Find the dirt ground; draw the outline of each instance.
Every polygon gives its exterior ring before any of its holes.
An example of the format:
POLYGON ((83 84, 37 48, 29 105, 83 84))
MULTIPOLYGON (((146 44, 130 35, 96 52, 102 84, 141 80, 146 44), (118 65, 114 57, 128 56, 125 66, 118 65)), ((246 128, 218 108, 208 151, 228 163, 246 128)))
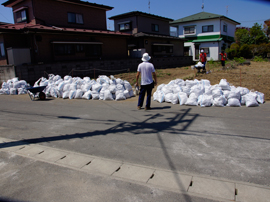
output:
MULTIPOLYGON (((252 62, 251 60, 250 65, 241 65, 231 62, 227 62, 225 71, 223 70, 220 63, 207 64, 206 70, 211 73, 203 74, 199 74, 195 71, 191 69, 191 66, 182 67, 178 68, 166 69, 156 69, 158 85, 163 83, 166 84, 173 80, 178 78, 186 80, 201 79, 206 79, 210 81, 212 85, 218 84, 221 79, 226 79, 230 84, 236 86, 234 87, 240 86, 248 88, 250 90, 258 91, 264 93, 265 97, 265 100, 270 101, 270 62, 252 62)), ((133 87, 136 81, 136 72, 132 73, 127 73, 115 75, 114 76, 130 82, 133 87)), ((157 89, 155 88, 153 92, 157 89)))

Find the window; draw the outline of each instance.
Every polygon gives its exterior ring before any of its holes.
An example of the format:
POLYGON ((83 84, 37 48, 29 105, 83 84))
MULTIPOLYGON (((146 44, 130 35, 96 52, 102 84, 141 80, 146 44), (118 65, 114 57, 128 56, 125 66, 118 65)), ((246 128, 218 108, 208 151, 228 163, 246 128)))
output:
POLYGON ((195 34, 195 27, 185 27, 184 30, 184 34, 195 34))
POLYGON ((5 56, 5 52, 4 45, 3 43, 0 43, 0 57, 4 57, 5 56))
POLYGON ((200 48, 200 50, 204 50, 204 53, 209 54, 209 48, 200 48))
POLYGON ((68 23, 81 24, 85 23, 83 22, 83 18, 82 14, 70 13, 68 13, 68 23))
POLYGON ((223 27, 223 31, 226 32, 227 32, 227 25, 224 24, 223 27))
POLYGON ((54 47, 55 55, 74 55, 75 53, 75 49, 73 44, 55 44, 54 47))
POLYGON ((159 25, 155 24, 152 24, 152 31, 157 32, 159 32, 159 25))
POLYGON ((90 45, 86 45, 85 47, 86 51, 85 49, 85 55, 90 57, 97 56, 101 56, 102 52, 102 50, 101 45, 97 44, 92 44, 90 45))
POLYGON ((123 23, 120 23, 119 25, 119 29, 120 31, 124 31, 131 30, 131 22, 127 22, 123 23))
POLYGON ((207 26, 203 26, 202 28, 202 32, 213 32, 213 25, 209 25, 207 26))
POLYGON ((16 17, 16 21, 17 23, 22 22, 28 21, 27 20, 26 10, 21 10, 15 13, 16 17))
POLYGON ((84 46, 85 45, 80 44, 76 45, 76 52, 84 52, 84 46))
POLYGON ((158 45, 154 45, 153 47, 153 51, 156 55, 158 53, 167 54, 172 54, 173 52, 173 46, 158 45))

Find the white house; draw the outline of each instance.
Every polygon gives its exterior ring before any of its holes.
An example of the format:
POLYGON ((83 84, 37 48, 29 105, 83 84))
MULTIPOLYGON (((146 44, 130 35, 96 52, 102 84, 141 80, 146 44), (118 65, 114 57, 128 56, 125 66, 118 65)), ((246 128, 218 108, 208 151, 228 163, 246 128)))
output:
POLYGON ((199 52, 202 48, 207 54, 207 59, 209 60, 213 59, 215 61, 219 60, 219 53, 229 47, 234 41, 234 35, 236 26, 241 24, 225 16, 205 12, 201 12, 196 14, 186 17, 170 22, 170 26, 176 28, 178 37, 183 38, 187 40, 184 44, 184 51, 186 56, 193 56, 193 60, 195 61, 199 59, 199 52))

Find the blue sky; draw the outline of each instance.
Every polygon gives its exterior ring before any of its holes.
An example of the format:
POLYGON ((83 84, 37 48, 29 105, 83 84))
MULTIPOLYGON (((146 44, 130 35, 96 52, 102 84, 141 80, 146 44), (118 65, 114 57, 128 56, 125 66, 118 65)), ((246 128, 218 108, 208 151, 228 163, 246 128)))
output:
MULTIPOLYGON (((226 16, 236 21, 241 23, 241 26, 248 27, 252 27, 257 21, 259 24, 263 24, 265 20, 270 19, 270 0, 150 0, 150 13, 156 15, 169 18, 176 20, 202 11, 202 3, 204 3, 204 11, 217 14, 226 16), (228 12, 226 11, 228 6, 228 12)), ((148 4, 149 0, 87 0, 90 2, 110 6, 115 8, 107 13, 107 18, 116 15, 132 11, 139 11, 149 13, 149 6, 148 4)), ((0 5, 0 18, 0 22, 4 22, 13 23, 13 17, 11 8, 7 8, 2 5, 0 5)), ((107 19, 107 25, 109 29, 113 30, 113 21, 107 19)), ((8 0, 0 0, 0 4, 1 4, 8 0)))

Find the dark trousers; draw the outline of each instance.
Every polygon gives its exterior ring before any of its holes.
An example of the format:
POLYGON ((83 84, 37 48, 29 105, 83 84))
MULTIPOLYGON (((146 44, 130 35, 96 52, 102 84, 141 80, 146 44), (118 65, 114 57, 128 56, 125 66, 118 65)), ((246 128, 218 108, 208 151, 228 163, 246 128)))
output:
POLYGON ((151 102, 151 95, 153 87, 153 82, 152 84, 146 85, 141 85, 140 94, 139 92, 138 106, 142 107, 143 105, 145 94, 146 92, 147 94, 146 107, 150 108, 151 102))
POLYGON ((221 63, 224 68, 225 65, 225 60, 221 60, 221 63))

